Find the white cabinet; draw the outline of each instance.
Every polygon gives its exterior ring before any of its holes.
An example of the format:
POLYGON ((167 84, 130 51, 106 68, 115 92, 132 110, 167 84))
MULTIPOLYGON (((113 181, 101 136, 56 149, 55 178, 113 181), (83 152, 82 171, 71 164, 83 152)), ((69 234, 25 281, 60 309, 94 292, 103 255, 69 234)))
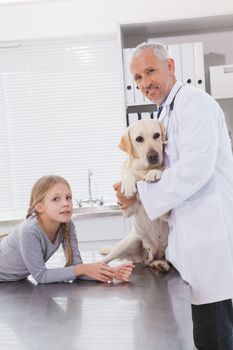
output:
POLYGON ((209 68, 210 74, 210 87, 212 96, 216 98, 216 99, 233 98, 233 64, 231 65, 217 66, 213 66, 209 68))
POLYGON ((79 241, 79 245, 81 250, 98 250, 101 246, 106 245, 113 245, 123 238, 129 233, 131 225, 130 224, 130 220, 126 218, 122 215, 116 215, 112 216, 87 218, 88 219, 82 218, 73 219, 76 227, 77 235, 79 241))

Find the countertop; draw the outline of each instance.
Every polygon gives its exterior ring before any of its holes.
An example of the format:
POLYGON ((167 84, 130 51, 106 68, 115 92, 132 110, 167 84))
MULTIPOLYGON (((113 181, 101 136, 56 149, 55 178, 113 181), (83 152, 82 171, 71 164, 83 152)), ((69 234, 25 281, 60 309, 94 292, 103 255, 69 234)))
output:
MULTIPOLYGON (((78 280, 71 283, 57 283, 44 285, 40 284, 36 285, 30 280, 7 283, 0 283, 0 348, 6 350, 35 350, 61 349, 96 350, 100 349, 113 350, 193 350, 192 332, 191 309, 189 298, 189 287, 181 278, 174 268, 167 275, 159 275, 151 268, 139 266, 136 267, 129 283, 104 284, 99 282, 78 280)), ((95 260, 95 252, 81 254, 86 262, 95 260)))

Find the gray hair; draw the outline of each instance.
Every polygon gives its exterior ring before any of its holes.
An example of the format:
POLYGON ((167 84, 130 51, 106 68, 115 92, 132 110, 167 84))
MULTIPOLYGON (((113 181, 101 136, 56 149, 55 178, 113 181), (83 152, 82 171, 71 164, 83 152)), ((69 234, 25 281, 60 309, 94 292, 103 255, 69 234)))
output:
POLYGON ((155 56, 159 58, 160 60, 164 62, 170 57, 168 52, 165 46, 159 43, 155 42, 144 42, 136 46, 136 47, 133 51, 131 58, 131 61, 139 55, 144 51, 146 50, 150 50, 154 52, 155 56))

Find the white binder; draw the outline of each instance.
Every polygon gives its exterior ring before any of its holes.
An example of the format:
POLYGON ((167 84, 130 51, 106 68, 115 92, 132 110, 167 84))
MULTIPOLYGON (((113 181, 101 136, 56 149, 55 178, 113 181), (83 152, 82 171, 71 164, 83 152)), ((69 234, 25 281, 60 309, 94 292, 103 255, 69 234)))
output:
POLYGON ((203 43, 201 42, 194 42, 194 53, 195 71, 195 86, 198 88, 205 90, 205 79, 204 64, 204 60, 203 43))
POLYGON ((136 105, 140 105, 145 104, 145 101, 144 96, 141 92, 139 88, 137 86, 134 80, 134 89, 135 103, 136 105))
POLYGON ((130 62, 132 49, 130 48, 127 48, 123 49, 123 60, 124 76, 124 80, 125 92, 126 102, 127 106, 133 105, 135 104, 134 87, 134 83, 130 70, 130 62))
POLYGON ((182 74, 182 80, 184 84, 192 85, 196 86, 195 82, 196 80, 195 75, 195 71, 194 52, 194 46, 192 42, 190 43, 191 42, 187 43, 181 43, 181 54, 182 74))
POLYGON ((182 82, 183 80, 182 72, 181 57, 181 45, 179 44, 172 44, 167 46, 170 57, 174 59, 175 63, 175 75, 177 79, 178 80, 182 82))

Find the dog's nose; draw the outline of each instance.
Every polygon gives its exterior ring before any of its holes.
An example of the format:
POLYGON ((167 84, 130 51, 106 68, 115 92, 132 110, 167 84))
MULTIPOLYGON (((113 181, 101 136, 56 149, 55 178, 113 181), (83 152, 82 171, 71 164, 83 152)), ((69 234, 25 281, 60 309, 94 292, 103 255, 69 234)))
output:
POLYGON ((155 150, 151 150, 147 153, 147 157, 149 164, 157 164, 159 161, 159 156, 158 152, 154 151, 155 150))

